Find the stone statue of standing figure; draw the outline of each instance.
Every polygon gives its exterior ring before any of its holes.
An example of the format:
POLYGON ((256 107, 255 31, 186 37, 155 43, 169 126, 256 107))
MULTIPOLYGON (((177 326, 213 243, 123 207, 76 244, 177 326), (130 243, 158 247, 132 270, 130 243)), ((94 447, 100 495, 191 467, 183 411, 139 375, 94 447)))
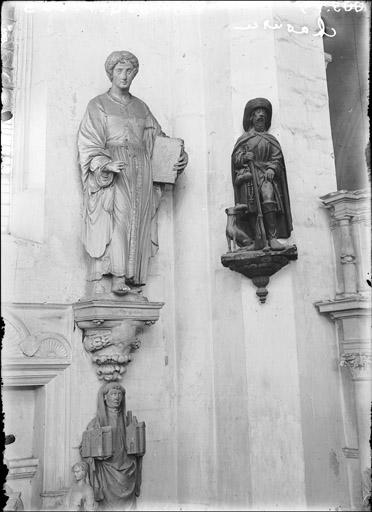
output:
MULTIPOLYGON (((92 99, 89 103, 79 129, 78 140, 79 158, 82 174, 84 200, 83 211, 83 242, 90 259, 89 264, 88 281, 99 283, 105 275, 113 277, 111 291, 118 295, 124 295, 146 283, 150 255, 154 254, 157 247, 156 234, 154 228, 154 220, 161 194, 153 183, 151 158, 156 137, 165 136, 159 124, 146 104, 129 92, 131 84, 138 71, 139 66, 138 59, 129 51, 114 51, 108 57, 104 66, 112 85, 108 91, 92 99)), ((181 173, 187 165, 188 155, 183 149, 174 169, 177 173, 181 173)))
POLYGON ((232 152, 232 180, 234 189, 235 203, 234 212, 228 212, 235 215, 234 227, 239 231, 238 245, 247 250, 263 249, 275 251, 281 251, 287 248, 279 242, 277 238, 289 238, 292 228, 292 222, 285 164, 283 154, 279 143, 275 137, 267 132, 271 125, 272 111, 271 103, 266 98, 256 98, 251 100, 246 104, 243 120, 244 133, 237 141, 232 152), (245 233, 245 237, 240 234, 245 233))
POLYGON ((69 511, 73 512, 78 511, 96 511, 97 509, 96 503, 94 499, 94 494, 92 488, 87 481, 88 465, 86 462, 78 462, 72 466, 72 470, 75 479, 66 496, 65 501, 61 510, 69 511))

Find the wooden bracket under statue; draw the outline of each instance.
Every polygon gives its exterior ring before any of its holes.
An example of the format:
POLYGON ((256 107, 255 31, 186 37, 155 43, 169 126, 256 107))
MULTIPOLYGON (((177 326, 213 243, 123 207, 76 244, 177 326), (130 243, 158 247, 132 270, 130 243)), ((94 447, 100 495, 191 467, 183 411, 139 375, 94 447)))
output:
POLYGON ((292 245, 281 251, 265 250, 249 250, 239 249, 233 252, 229 252, 221 256, 221 261, 223 265, 231 270, 238 272, 251 279, 257 288, 256 295, 258 296, 261 303, 265 303, 268 292, 267 287, 270 277, 288 264, 290 260, 296 260, 298 256, 296 245, 292 245))
POLYGON ((159 318, 159 312, 163 305, 163 302, 150 302, 142 296, 138 301, 128 301, 109 299, 89 299, 79 301, 73 305, 75 321, 79 328, 83 329, 83 344, 85 349, 90 355, 99 379, 106 381, 113 381, 120 380, 125 372, 127 366, 131 360, 131 352, 139 348, 141 342, 139 337, 145 326, 154 324, 159 318))

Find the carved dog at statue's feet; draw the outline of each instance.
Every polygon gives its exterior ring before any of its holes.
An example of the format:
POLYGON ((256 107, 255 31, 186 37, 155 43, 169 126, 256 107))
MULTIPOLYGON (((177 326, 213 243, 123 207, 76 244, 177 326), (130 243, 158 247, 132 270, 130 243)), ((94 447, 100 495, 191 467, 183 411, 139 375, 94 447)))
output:
POLYGON ((227 215, 226 236, 228 247, 228 252, 231 252, 231 240, 233 243, 233 248, 235 252, 237 245, 245 247, 249 249, 253 248, 254 244, 253 242, 247 234, 237 226, 237 216, 247 212, 247 206, 242 204, 238 204, 233 207, 226 208, 225 211, 227 215))

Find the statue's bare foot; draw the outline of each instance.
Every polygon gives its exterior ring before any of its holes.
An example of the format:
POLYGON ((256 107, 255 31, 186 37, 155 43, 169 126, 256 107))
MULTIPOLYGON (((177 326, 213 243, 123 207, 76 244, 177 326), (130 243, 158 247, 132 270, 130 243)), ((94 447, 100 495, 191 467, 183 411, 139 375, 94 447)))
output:
POLYGON ((276 238, 273 238, 269 240, 269 242, 271 250, 276 251, 280 251, 286 249, 286 246, 285 246, 279 242, 276 238))
POLYGON ((123 277, 115 277, 115 275, 112 279, 112 292, 118 295, 124 295, 131 291, 131 288, 125 284, 125 278, 123 277))

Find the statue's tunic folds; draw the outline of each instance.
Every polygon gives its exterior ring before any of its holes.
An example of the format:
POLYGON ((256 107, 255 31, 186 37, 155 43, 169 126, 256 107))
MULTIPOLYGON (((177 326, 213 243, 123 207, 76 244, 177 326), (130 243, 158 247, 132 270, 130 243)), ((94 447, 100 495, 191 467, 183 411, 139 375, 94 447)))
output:
POLYGON ((258 185, 260 190, 264 181, 264 172, 270 168, 276 173, 272 183, 277 210, 278 236, 282 238, 288 238, 293 228, 291 213, 285 163, 280 144, 274 136, 268 133, 257 132, 252 128, 240 137, 235 144, 232 155, 232 178, 234 189, 235 200, 236 204, 246 204, 248 208, 248 213, 257 213, 257 206, 252 181, 243 183, 238 185, 237 180, 240 170, 244 167, 243 158, 247 151, 252 152, 254 156, 253 163, 256 169, 258 185))
MULTIPOLYGON (((88 459, 88 463, 90 468, 90 476, 91 484, 94 490, 95 498, 99 504, 99 510, 129 510, 135 507, 136 497, 139 495, 137 463, 137 457, 132 455, 127 455, 125 432, 124 417, 122 413, 113 411, 107 412, 107 423, 112 429, 113 455, 105 460, 92 459, 88 459)), ((87 429, 98 428, 103 426, 97 417, 88 424, 87 429)))
POLYGON ((151 224, 155 214, 155 202, 153 188, 151 160, 155 137, 163 134, 160 126, 144 102, 131 95, 128 102, 124 105, 106 92, 90 101, 79 129, 78 142, 79 156, 82 173, 84 199, 83 214, 83 242, 91 260, 90 280, 100 279, 104 275, 125 276, 135 284, 144 284, 149 260, 151 254, 151 224), (124 170, 118 173, 101 174, 106 163, 119 160, 126 163, 124 170))

